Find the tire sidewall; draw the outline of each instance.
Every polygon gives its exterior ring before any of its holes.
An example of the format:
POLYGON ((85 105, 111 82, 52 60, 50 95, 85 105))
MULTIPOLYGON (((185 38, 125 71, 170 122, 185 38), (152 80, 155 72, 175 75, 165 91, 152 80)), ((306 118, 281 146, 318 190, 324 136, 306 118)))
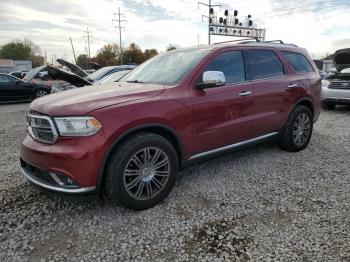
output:
POLYGON ((36 91, 35 94, 35 98, 39 98, 49 94, 46 90, 42 89, 40 89, 36 91), (42 92, 42 91, 46 93, 46 94, 42 96, 38 96, 38 93, 41 92, 42 92))
POLYGON ((178 158, 175 150, 167 140, 160 136, 151 134, 144 135, 133 138, 130 142, 125 144, 120 147, 110 165, 107 172, 108 172, 106 182, 107 191, 111 199, 130 209, 141 210, 153 207, 162 201, 167 197, 175 183, 178 169, 178 158), (130 196, 125 187, 123 181, 125 168, 130 158, 137 152, 146 147, 156 147, 162 150, 168 156, 170 163, 170 175, 164 189, 151 199, 147 200, 137 200, 130 196))
POLYGON ((313 115, 310 109, 304 106, 298 106, 293 112, 291 116, 290 122, 288 126, 288 133, 290 141, 291 144, 296 151, 299 151, 305 149, 308 145, 311 139, 313 131, 313 115), (310 132, 308 137, 304 144, 300 146, 295 143, 293 136, 293 130, 294 124, 299 115, 304 113, 307 114, 310 120, 310 132))

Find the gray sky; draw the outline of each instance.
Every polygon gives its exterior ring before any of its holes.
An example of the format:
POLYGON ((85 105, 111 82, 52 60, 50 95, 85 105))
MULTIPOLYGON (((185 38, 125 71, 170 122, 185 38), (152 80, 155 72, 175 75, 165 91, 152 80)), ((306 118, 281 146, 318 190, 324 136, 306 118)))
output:
MULTIPOLYGON (((57 58, 64 57, 71 61, 73 57, 68 37, 72 37, 77 55, 85 53, 86 42, 82 39, 87 26, 92 32, 94 37, 91 46, 92 55, 105 44, 114 42, 119 43, 118 35, 112 23, 113 14, 120 7, 127 20, 126 29, 123 33, 123 42, 126 47, 133 41, 143 49, 156 48, 160 51, 164 51, 169 42, 183 47, 197 45, 197 34, 201 44, 207 44, 207 22, 201 22, 201 14, 206 14, 208 10, 204 7, 198 8, 197 1, 189 0, 70 0, 63 1, 55 0, 38 1, 30 0, 0 0, 0 45, 15 39, 28 38, 41 47, 42 53, 46 51, 49 59, 55 54, 57 58)), ((307 48, 315 58, 341 48, 350 47, 350 0, 296 0, 292 1, 280 0, 213 0, 214 4, 222 4, 222 14, 225 9, 232 10, 237 9, 241 17, 251 14, 256 23, 267 30, 267 39, 280 39, 307 48)), ((229 38, 213 37, 213 42, 230 40, 229 38)))

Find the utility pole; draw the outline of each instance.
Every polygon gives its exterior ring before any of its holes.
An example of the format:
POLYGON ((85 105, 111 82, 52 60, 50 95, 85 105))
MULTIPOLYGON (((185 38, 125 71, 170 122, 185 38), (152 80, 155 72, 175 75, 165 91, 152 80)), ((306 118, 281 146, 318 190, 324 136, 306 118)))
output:
POLYGON ((208 43, 210 46, 211 42, 210 25, 212 21, 211 22, 212 17, 211 16, 213 13, 214 7, 220 7, 220 11, 221 9, 221 5, 212 5, 212 1, 210 0, 209 0, 209 4, 203 3, 202 2, 198 2, 198 9, 200 5, 203 5, 208 7, 208 16, 206 15, 202 15, 202 22, 204 17, 208 19, 208 43))
POLYGON ((89 31, 88 26, 86 31, 83 32, 87 35, 82 36, 87 39, 88 50, 88 54, 89 62, 90 62, 91 55, 90 50, 90 42, 92 41, 93 35, 92 37, 92 33, 93 32, 89 31))
POLYGON ((72 40, 71 36, 70 39, 70 40, 73 53, 75 64, 77 63, 75 52, 72 40))
POLYGON ((123 65, 123 55, 122 38, 121 29, 123 28, 125 29, 124 25, 123 27, 122 24, 123 22, 127 22, 127 20, 122 18, 125 18, 125 15, 120 12, 120 7, 118 7, 118 13, 114 13, 114 18, 117 16, 117 19, 113 19, 112 18, 112 22, 117 22, 118 24, 119 25, 115 26, 115 30, 117 27, 119 30, 119 37, 120 47, 119 45, 120 53, 120 64, 123 65))

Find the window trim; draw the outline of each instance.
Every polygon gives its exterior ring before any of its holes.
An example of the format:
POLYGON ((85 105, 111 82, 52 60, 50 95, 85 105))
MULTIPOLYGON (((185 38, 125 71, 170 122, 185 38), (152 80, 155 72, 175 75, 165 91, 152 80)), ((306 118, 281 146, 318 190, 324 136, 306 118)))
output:
POLYGON ((278 53, 274 49, 256 48, 250 48, 245 50, 244 50, 246 61, 248 77, 248 81, 250 82, 254 82, 267 80, 285 77, 288 76, 286 68, 284 63, 278 53), (255 79, 252 78, 251 67, 249 63, 248 54, 249 51, 268 51, 273 52, 278 60, 281 64, 282 65, 283 73, 282 75, 267 77, 255 79))
POLYGON ((246 50, 242 49, 225 49, 220 52, 219 52, 209 59, 210 60, 206 62, 199 71, 199 73, 197 77, 196 76, 195 84, 199 80, 205 71, 206 67, 215 59, 220 55, 225 53, 232 52, 240 52, 242 55, 242 60, 244 67, 244 74, 245 80, 240 82, 229 83, 225 83, 225 85, 222 85, 217 87, 213 87, 210 89, 223 88, 224 88, 228 86, 240 85, 245 83, 249 83, 247 71, 246 66, 246 62, 244 52, 246 50))
POLYGON ((300 75, 306 75, 311 73, 315 73, 315 70, 313 66, 310 62, 308 58, 303 54, 298 52, 285 50, 281 50, 281 53, 286 60, 289 65, 295 74, 300 75), (291 53, 295 54, 300 55, 306 59, 306 60, 309 64, 312 70, 312 71, 303 72, 301 73, 296 71, 294 67, 290 61, 288 59, 285 54, 286 53, 291 53))

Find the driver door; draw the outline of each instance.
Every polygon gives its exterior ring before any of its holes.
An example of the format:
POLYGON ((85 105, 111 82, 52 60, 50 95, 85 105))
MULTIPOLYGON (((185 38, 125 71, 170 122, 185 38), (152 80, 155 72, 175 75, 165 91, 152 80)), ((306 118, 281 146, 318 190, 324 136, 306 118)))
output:
POLYGON ((224 73, 226 83, 224 86, 202 89, 192 88, 193 112, 193 127, 194 153, 197 154, 229 145, 255 137, 254 136, 254 112, 253 91, 246 79, 244 58, 242 51, 233 50, 224 52, 219 54, 210 61, 202 72, 201 75, 206 71, 220 71, 224 73))

